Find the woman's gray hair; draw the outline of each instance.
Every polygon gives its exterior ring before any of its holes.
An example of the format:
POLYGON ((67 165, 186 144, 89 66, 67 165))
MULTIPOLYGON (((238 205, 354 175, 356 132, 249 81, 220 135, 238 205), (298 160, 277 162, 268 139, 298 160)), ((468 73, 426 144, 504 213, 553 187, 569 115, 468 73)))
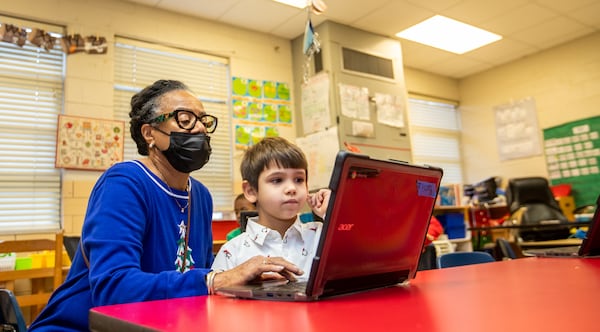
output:
POLYGON ((174 80, 158 80, 151 85, 146 87, 131 98, 131 110, 129 114, 130 118, 130 130, 131 136, 137 145, 138 153, 144 156, 148 156, 148 146, 141 132, 142 125, 150 123, 156 117, 160 102, 160 98, 165 94, 171 91, 180 90, 190 91, 188 87, 182 82, 174 80))

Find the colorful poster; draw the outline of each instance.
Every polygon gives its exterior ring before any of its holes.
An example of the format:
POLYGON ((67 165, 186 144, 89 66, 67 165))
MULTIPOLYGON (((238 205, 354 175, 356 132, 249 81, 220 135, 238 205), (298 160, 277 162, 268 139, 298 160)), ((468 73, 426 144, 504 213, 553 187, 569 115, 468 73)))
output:
POLYGON ((55 167, 60 168, 80 169, 89 170, 105 170, 114 164, 123 161, 124 145, 123 141, 124 125, 124 121, 119 121, 59 115, 58 122, 55 167))
POLYGON ((252 125, 238 124, 235 129, 235 142, 236 148, 244 149, 255 144, 261 140, 266 137, 279 137, 279 132, 277 127, 265 126, 256 126, 252 125))
POLYGON ((255 79, 251 79, 239 77, 233 77, 232 84, 232 107, 235 130, 235 146, 239 149, 244 149, 265 137, 275 136, 279 136, 279 127, 290 127, 292 124, 292 114, 289 85, 286 83, 265 80, 261 81, 255 79))

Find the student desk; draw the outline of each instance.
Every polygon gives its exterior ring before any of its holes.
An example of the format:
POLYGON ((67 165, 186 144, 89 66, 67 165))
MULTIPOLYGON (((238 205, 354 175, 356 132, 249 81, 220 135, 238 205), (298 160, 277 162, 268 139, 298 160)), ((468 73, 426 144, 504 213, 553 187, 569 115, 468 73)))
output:
POLYGON ((98 307, 90 310, 90 327, 92 331, 242 331, 246 332, 289 331, 433 331, 437 332, 494 331, 598 331, 597 300, 600 290, 600 259, 558 258, 523 258, 514 260, 419 272, 409 286, 401 286, 330 298, 315 302, 298 303, 235 299, 219 296, 203 296, 98 307))

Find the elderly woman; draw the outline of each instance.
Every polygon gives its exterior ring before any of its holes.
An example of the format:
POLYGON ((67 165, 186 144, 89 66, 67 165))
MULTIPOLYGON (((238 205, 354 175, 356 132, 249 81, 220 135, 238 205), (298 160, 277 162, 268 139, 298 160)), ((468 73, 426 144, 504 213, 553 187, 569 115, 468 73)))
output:
POLYGON ((130 122, 131 135, 137 145, 138 151, 143 158, 114 165, 100 177, 90 195, 79 247, 66 280, 53 294, 45 308, 30 327, 30 331, 88 331, 88 310, 94 306, 211 294, 215 285, 228 285, 243 284, 260 277, 263 272, 280 272, 284 276, 292 277, 289 273, 301 273, 299 268, 281 258, 269 258, 270 264, 263 264, 264 257, 255 257, 234 269, 221 273, 209 270, 213 260, 211 222, 213 207, 211 195, 203 184, 190 176, 190 172, 200 169, 208 162, 211 153, 210 136, 217 128, 217 118, 206 113, 202 104, 182 82, 161 79, 133 96, 131 101, 130 122))

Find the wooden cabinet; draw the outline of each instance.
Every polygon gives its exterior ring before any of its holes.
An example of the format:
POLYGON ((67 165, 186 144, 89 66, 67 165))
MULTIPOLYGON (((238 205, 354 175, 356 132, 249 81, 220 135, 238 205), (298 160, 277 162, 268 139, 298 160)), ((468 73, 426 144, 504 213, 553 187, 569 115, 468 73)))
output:
POLYGON ((31 294, 19 295, 16 296, 19 306, 23 308, 30 307, 30 316, 31 320, 36 317, 47 303, 52 291, 62 284, 63 280, 63 231, 56 232, 55 240, 47 239, 34 239, 0 242, 0 253, 28 253, 44 251, 54 251, 54 267, 46 267, 34 268, 23 270, 0 271, 0 283, 4 283, 6 288, 14 291, 14 281, 21 279, 30 279, 32 284, 31 287, 31 294), (51 290, 46 289, 44 281, 49 278, 53 280, 53 286, 51 290))

